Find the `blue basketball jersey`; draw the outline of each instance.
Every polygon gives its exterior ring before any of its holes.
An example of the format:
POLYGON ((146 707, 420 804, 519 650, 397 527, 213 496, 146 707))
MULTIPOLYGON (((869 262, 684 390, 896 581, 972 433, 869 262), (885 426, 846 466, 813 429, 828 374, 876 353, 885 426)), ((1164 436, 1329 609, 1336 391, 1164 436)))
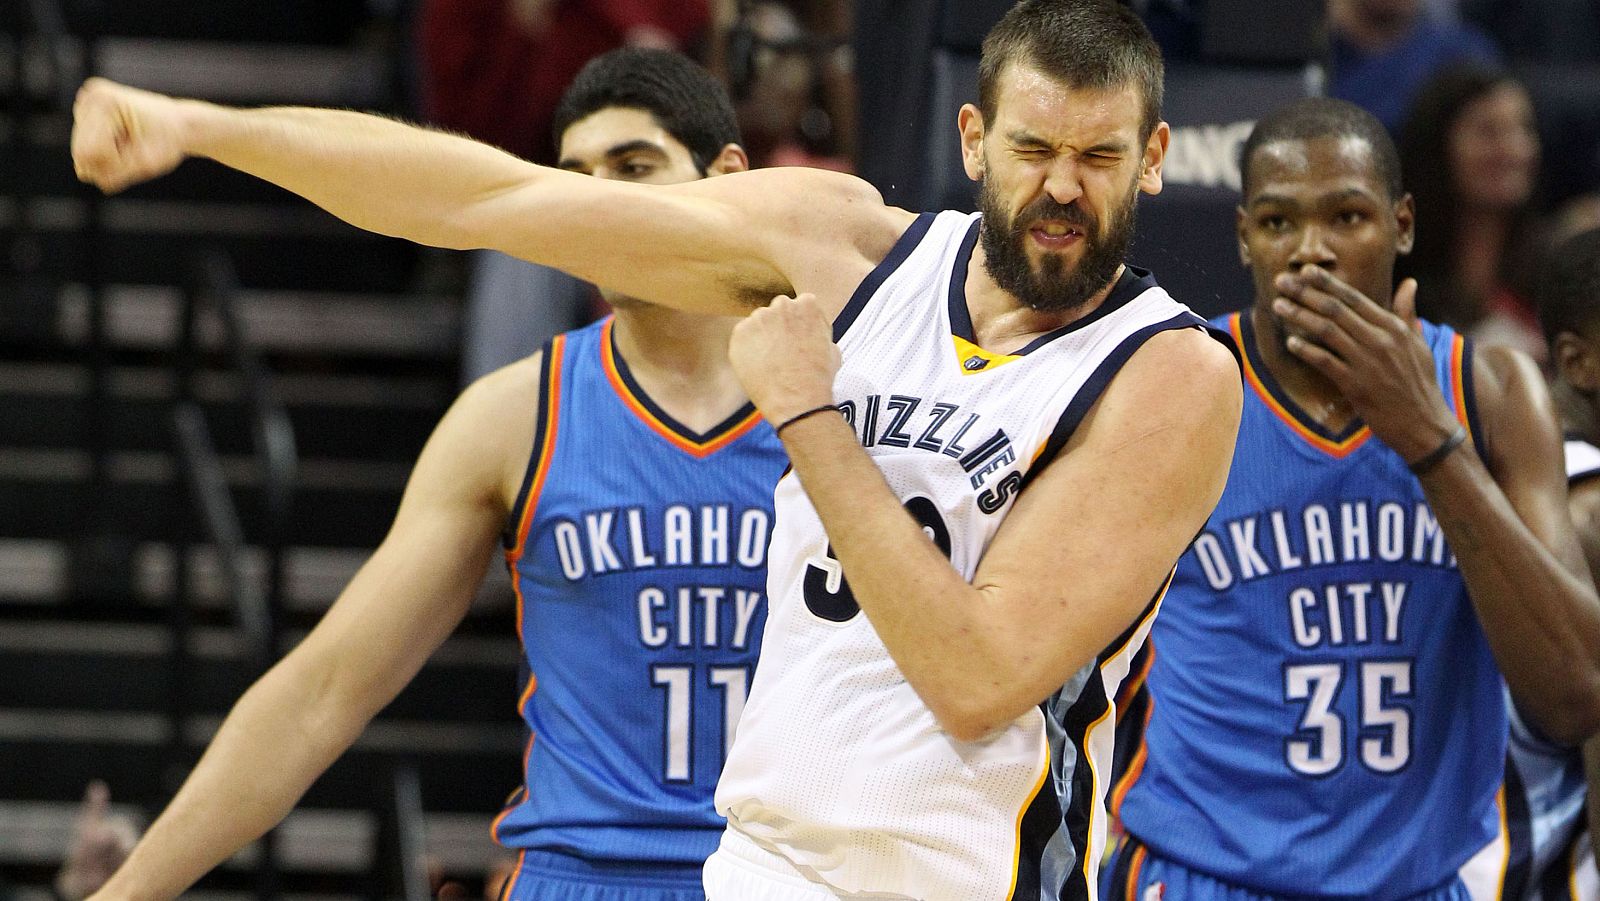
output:
MULTIPOLYGON (((1240 432, 1226 490, 1204 529, 1182 559, 1151 635, 1150 704, 1144 745, 1117 792, 1123 826, 1155 854, 1255 892, 1301 897, 1401 899, 1453 882, 1457 869, 1495 834, 1507 723, 1500 676, 1441 529, 1406 463, 1360 423, 1333 435, 1305 415, 1272 380, 1255 347, 1248 313, 1218 320, 1242 351, 1247 385, 1240 432)), ((1424 323, 1421 332, 1434 357, 1437 381, 1452 409, 1479 441, 1472 398, 1471 345, 1447 328, 1424 323)))
POLYGON ((612 319, 555 338, 545 349, 541 382, 542 414, 524 487, 507 535, 507 560, 519 598, 517 627, 526 658, 519 709, 530 734, 525 754, 525 781, 494 824, 495 838, 508 848, 565 854, 591 861, 699 866, 716 847, 724 822, 712 807, 712 794, 753 674, 765 618, 766 553, 773 520, 773 489, 787 462, 771 427, 749 405, 706 435, 694 435, 652 404, 635 383, 612 343, 612 319))

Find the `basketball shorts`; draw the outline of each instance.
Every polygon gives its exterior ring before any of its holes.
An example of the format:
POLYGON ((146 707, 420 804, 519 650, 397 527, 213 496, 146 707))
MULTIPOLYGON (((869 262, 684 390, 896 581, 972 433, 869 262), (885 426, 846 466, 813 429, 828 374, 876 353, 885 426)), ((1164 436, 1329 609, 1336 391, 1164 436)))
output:
MULTIPOLYGON (((784 859, 758 846, 749 839, 730 829, 724 832, 719 848, 707 861, 704 870, 705 893, 709 901, 833 901, 842 896, 828 888, 807 879, 784 859)), ((850 895, 851 899, 904 899, 903 895, 850 895)))
POLYGON ((502 893, 502 901, 705 901, 699 865, 675 864, 647 865, 589 861, 566 855, 527 849, 521 855, 518 869, 502 893))
MULTIPOLYGON (((1159 857, 1146 846, 1129 836, 1118 850, 1101 881, 1101 901, 1239 901, 1285 901, 1280 897, 1255 891, 1238 885, 1221 881, 1171 860, 1159 857)), ((1471 896, 1458 878, 1443 886, 1411 897, 1406 901, 1471 901, 1471 896)))

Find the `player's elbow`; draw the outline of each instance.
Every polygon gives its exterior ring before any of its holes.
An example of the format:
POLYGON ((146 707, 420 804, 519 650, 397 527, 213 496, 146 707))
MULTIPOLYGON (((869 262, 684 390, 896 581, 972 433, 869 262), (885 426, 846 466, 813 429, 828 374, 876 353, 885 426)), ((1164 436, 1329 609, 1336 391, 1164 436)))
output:
POLYGON ((971 742, 983 740, 999 732, 1021 715, 1026 706, 1013 710, 1008 698, 992 696, 980 690, 967 689, 949 692, 945 697, 927 701, 928 705, 941 729, 958 742, 971 742))
POLYGON ((1530 716, 1541 733, 1552 742, 1565 746, 1576 746, 1600 733, 1600 672, 1588 672, 1576 678, 1565 680, 1564 689, 1557 692, 1539 712, 1530 716))

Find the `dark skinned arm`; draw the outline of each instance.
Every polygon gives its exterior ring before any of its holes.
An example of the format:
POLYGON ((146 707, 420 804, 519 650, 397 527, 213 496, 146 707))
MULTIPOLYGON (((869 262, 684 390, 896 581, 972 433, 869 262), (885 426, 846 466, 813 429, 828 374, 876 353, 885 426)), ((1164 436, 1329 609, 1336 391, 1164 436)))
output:
MULTIPOLYGON (((1558 429, 1548 391, 1536 367, 1522 354, 1499 348, 1485 348, 1476 355, 1474 370, 1480 417, 1486 432, 1487 460, 1470 443, 1460 447, 1419 480, 1454 554, 1489 643, 1521 712, 1549 739, 1575 745, 1600 729, 1600 605, 1568 513, 1558 429)), ((1437 386, 1432 357, 1418 333, 1414 308, 1415 283, 1409 280, 1397 291, 1391 312, 1317 266, 1275 283, 1282 296, 1273 307, 1289 328, 1288 349, 1332 381, 1381 440, 1411 463, 1428 456, 1458 425, 1437 386)))

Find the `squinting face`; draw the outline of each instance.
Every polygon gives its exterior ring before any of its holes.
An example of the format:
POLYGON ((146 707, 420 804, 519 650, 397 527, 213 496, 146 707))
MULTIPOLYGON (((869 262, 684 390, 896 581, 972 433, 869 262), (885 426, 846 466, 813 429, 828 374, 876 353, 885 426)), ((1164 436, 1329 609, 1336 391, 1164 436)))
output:
POLYGON ((1391 200, 1368 141, 1354 137, 1329 136, 1271 142, 1253 151, 1249 192, 1237 213, 1241 256, 1252 273, 1258 307, 1267 310, 1278 293, 1272 282, 1278 274, 1295 274, 1307 265, 1319 266, 1387 308, 1391 303, 1390 288, 1396 255, 1411 250, 1413 217, 1410 199, 1391 200))
POLYGON ((974 107, 963 109, 963 134, 968 174, 981 181, 979 204, 983 214, 982 238, 987 269, 996 282, 1025 305, 1043 311, 1064 311, 1080 306, 1108 284, 1123 259, 1132 235, 1136 195, 1141 188, 1152 194, 1160 190, 1160 165, 1168 130, 1163 122, 1148 141, 1141 140, 1142 102, 1135 85, 1111 90, 1073 89, 1027 65, 1013 64, 1000 75, 994 121, 985 123, 974 107))
POLYGON ((1465 105, 1449 131, 1446 144, 1453 185, 1464 207, 1501 211, 1518 208, 1528 201, 1533 191, 1540 155, 1540 146, 1531 102, 1525 90, 1516 84, 1502 84, 1465 105))

